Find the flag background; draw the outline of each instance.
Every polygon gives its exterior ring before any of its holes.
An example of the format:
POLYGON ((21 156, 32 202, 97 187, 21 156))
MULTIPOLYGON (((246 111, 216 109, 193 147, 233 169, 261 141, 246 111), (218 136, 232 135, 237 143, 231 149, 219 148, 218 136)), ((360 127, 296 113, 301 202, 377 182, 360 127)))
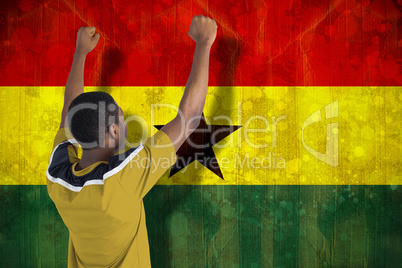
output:
MULTIPOLYGON (((209 82, 210 88, 204 113, 211 121, 214 116, 225 115, 233 119, 233 124, 239 124, 239 113, 245 121, 252 116, 275 116, 286 115, 287 119, 278 125, 278 146, 256 151, 244 143, 244 136, 231 135, 236 144, 243 140, 242 147, 215 149, 218 160, 236 153, 260 157, 274 152, 286 159, 286 170, 221 168, 225 181, 199 165, 171 178, 164 176, 144 199, 152 265, 156 267, 176 266, 225 267, 293 267, 398 266, 401 262, 401 130, 400 123, 402 92, 401 81, 400 1, 367 0, 361 1, 130 1, 34 1, 1 2, 0 55, 0 151, 0 265, 7 267, 58 267, 67 261, 68 232, 47 193, 45 173, 61 114, 64 88, 72 62, 77 30, 82 26, 95 26, 101 37, 97 47, 87 56, 84 79, 86 90, 104 90, 114 96, 127 115, 139 114, 146 118, 149 136, 154 130, 149 119, 150 104, 165 103, 177 105, 190 72, 195 44, 187 35, 192 16, 201 14, 214 18, 218 24, 218 35, 211 51, 209 82), (300 126, 310 114, 335 100, 339 100, 339 166, 331 167, 309 155, 301 143, 300 126)), ((324 122, 309 130, 307 144, 319 151, 325 150, 325 136, 321 136, 325 128, 324 122)), ((171 111, 157 111, 157 124, 165 124, 172 116, 171 111)), ((266 132, 249 135, 257 143, 271 138, 266 132)), ((134 125, 130 125, 130 138, 139 137, 134 125)))

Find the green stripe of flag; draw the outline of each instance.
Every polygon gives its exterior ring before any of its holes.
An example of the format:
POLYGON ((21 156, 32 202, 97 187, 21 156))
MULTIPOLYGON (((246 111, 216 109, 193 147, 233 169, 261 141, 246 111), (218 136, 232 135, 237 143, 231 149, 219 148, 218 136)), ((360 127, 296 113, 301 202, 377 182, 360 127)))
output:
MULTIPOLYGON (((401 260, 402 211, 401 207, 402 187, 398 186, 255 186, 206 186, 155 186, 144 199, 152 265, 156 267, 165 267, 169 265, 177 267, 358 267, 366 266, 375 267, 399 267, 401 260)), ((57 267, 66 266, 68 239, 68 231, 48 196, 46 186, 0 186, 0 267, 57 267)))

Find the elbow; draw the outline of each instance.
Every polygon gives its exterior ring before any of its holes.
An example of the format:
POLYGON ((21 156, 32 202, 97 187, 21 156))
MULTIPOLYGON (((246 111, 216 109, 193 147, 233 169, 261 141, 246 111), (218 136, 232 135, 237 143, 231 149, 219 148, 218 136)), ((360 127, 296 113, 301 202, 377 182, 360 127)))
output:
POLYGON ((191 128, 193 132, 200 124, 201 119, 200 121, 201 116, 197 116, 193 117, 193 118, 189 124, 190 130, 191 128))
POLYGON ((189 136, 200 124, 201 119, 201 115, 195 115, 186 120, 186 136, 189 136))
POLYGON ((200 109, 183 105, 183 107, 180 107, 177 116, 185 126, 184 126, 187 138, 200 124, 202 115, 202 109, 200 109))

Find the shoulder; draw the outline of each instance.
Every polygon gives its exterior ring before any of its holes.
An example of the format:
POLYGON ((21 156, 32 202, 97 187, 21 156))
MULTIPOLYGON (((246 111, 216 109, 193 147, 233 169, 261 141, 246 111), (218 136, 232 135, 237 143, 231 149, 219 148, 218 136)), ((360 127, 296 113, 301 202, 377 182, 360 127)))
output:
POLYGON ((66 128, 61 128, 57 131, 53 144, 53 149, 54 151, 55 147, 64 142, 68 141, 72 144, 77 142, 72 135, 68 127, 64 127, 66 128))
POLYGON ((112 176, 116 174, 124 168, 129 165, 130 161, 144 153, 144 146, 142 142, 141 142, 139 146, 130 148, 122 153, 115 155, 111 157, 106 167, 105 173, 104 177, 105 179, 112 176))

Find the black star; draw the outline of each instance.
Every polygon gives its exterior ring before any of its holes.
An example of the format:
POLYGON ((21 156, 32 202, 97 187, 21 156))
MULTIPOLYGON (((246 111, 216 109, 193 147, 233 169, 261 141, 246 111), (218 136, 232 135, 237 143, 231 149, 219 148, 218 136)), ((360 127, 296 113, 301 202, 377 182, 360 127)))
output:
MULTIPOLYGON (((170 177, 191 163, 196 160, 220 177, 224 179, 217 160, 213 151, 212 146, 220 141, 242 126, 226 125, 207 125, 203 114, 202 114, 199 125, 195 131, 185 140, 183 144, 177 152, 177 160, 176 164, 172 166, 169 178, 170 177)), ((164 125, 154 125, 159 131, 164 125)))

